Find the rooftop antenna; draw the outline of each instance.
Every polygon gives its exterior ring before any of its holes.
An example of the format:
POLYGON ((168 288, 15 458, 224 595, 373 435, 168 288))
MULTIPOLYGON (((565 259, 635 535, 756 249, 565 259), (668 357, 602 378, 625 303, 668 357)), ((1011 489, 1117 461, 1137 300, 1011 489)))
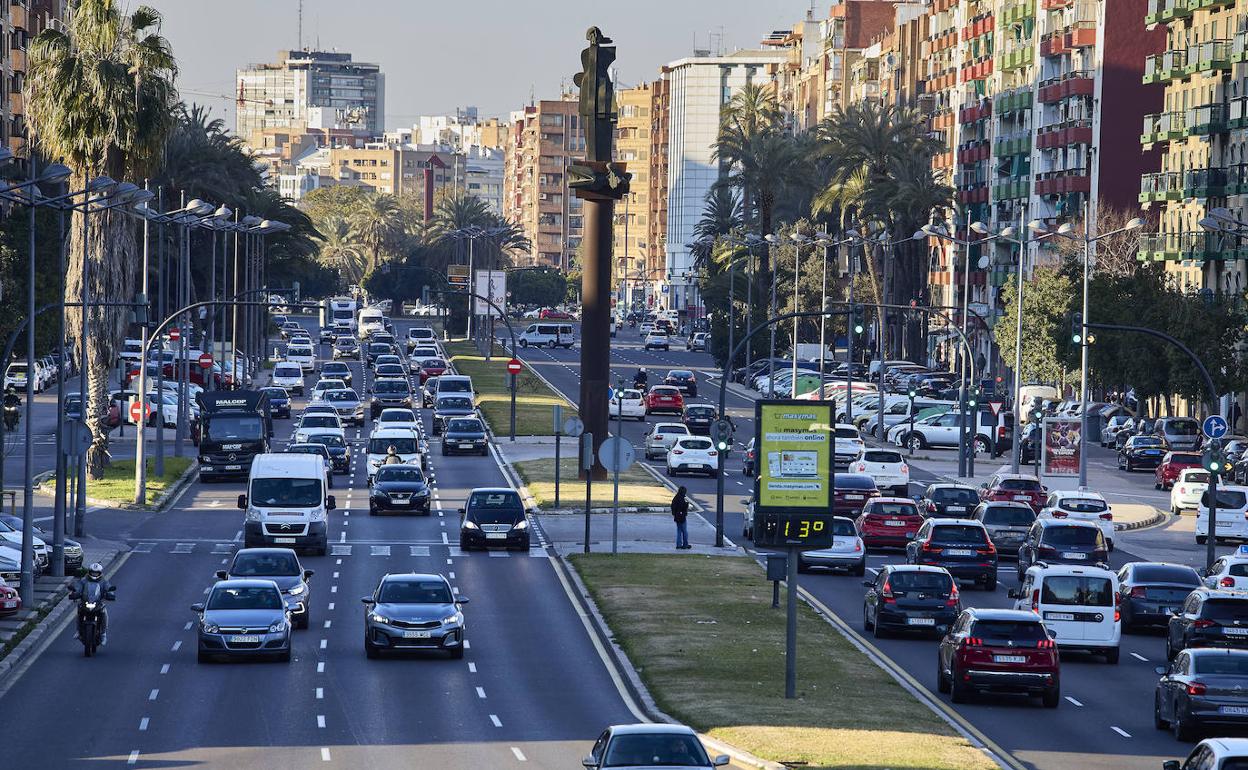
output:
POLYGON ((302 51, 304 49, 303 42, 303 11, 304 5, 303 0, 299 0, 298 7, 298 49, 302 51))

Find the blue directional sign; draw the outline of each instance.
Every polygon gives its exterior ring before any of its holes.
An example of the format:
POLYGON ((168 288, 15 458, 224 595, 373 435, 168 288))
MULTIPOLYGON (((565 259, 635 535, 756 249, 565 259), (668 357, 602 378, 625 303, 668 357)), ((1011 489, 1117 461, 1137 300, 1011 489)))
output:
POLYGON ((614 401, 615 399, 616 393, 614 388, 609 386, 608 389, 608 401, 614 401))
POLYGON ((1214 439, 1219 439, 1226 435, 1228 431, 1228 424, 1225 418, 1218 415, 1212 415, 1204 419, 1202 426, 1202 432, 1207 438, 1214 439))

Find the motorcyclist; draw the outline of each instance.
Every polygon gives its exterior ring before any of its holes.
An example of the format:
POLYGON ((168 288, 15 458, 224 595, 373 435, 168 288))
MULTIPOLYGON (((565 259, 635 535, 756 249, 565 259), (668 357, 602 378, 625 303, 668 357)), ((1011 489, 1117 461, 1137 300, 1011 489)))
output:
POLYGON ((645 366, 639 368, 638 372, 634 375, 634 385, 638 388, 645 389, 648 383, 648 376, 645 366))
POLYGON ((383 465, 398 464, 403 464, 403 459, 397 454, 397 449, 393 444, 388 447, 387 453, 382 463, 383 465))
MULTIPOLYGON (((88 583, 99 583, 101 590, 101 596, 106 597, 115 589, 103 576, 103 567, 99 562, 93 562, 88 568, 87 575, 75 581, 69 589, 69 596, 72 600, 76 600, 85 593, 88 583)), ((108 619, 106 605, 102 604, 99 611, 100 624, 101 646, 107 644, 107 629, 108 619)), ((74 638, 78 638, 77 632, 74 638)))
POLYGON ((6 428, 11 429, 17 425, 19 414, 19 410, 22 402, 13 385, 9 385, 5 390, 3 401, 4 420, 6 428))

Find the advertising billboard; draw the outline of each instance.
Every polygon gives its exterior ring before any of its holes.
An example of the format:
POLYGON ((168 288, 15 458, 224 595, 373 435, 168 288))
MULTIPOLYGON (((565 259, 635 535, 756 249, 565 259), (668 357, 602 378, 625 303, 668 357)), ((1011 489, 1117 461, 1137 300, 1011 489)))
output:
POLYGON ((761 400, 756 403, 756 500, 760 511, 832 512, 832 473, 834 423, 833 402, 790 400, 761 400))
POLYGON ((1081 432, 1081 424, 1079 419, 1048 418, 1044 419, 1043 443, 1042 476, 1079 476, 1080 454, 1083 450, 1081 432))
MULTIPOLYGON (((503 309, 506 305, 506 275, 504 271, 477 270, 475 276, 474 293, 490 299, 498 307, 503 309)), ((498 311, 494 310, 490 304, 474 296, 474 314, 480 316, 498 315, 498 311)))

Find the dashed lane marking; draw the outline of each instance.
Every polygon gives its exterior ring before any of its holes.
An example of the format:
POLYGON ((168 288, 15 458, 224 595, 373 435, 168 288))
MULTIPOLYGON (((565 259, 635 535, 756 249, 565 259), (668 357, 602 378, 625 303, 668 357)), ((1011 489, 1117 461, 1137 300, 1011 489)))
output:
POLYGON ((324 673, 325 667, 325 662, 321 661, 323 662, 318 662, 317 667, 317 673, 324 673))
POLYGON ((315 696, 317 700, 323 699, 323 688, 319 687, 315 689, 315 696))
POLYGON ((331 761, 331 757, 329 748, 323 747, 320 749, 322 761, 327 762, 331 761))
POLYGON ((1067 701, 1078 707, 1082 707, 1084 704, 1072 697, 1068 696, 1064 696, 1067 701))
POLYGON ((522 762, 527 761, 527 759, 520 749, 512 745, 511 750, 513 754, 517 760, 522 762))
POLYGON ((476 664, 473 662, 468 662, 468 669, 470 673, 476 673, 477 671, 476 664))
POLYGON ((485 699, 486 695, 483 687, 477 686, 475 689, 478 697, 481 699, 485 699))
POLYGON ((180 650, 182 643, 181 639, 173 643, 171 650, 172 652, 176 652, 180 650))
POLYGON ((327 639, 321 639, 319 645, 320 649, 326 649, 327 647, 327 639))
POLYGON ((1150 662, 1147 658, 1135 652, 1130 652, 1131 656, 1142 662, 1150 662))
POLYGON ((138 749, 131 751, 127 761, 127 765, 135 765, 137 762, 140 753, 138 749))
POLYGON ((158 697, 159 693, 159 689, 152 689, 149 694, 149 701, 156 701, 158 697))
POLYGON ((1111 729, 1123 737, 1128 738, 1133 737, 1127 732, 1120 727, 1111 725, 1111 729))
POLYGON ((501 720, 494 714, 490 714, 489 717, 491 721, 496 728, 501 728, 502 726, 501 720))
POLYGON ((149 717, 145 717, 141 718, 139 726, 139 731, 147 731, 150 721, 149 717))
POLYGON ((171 665, 166 663, 161 666, 160 673, 162 675, 168 674, 171 665))

